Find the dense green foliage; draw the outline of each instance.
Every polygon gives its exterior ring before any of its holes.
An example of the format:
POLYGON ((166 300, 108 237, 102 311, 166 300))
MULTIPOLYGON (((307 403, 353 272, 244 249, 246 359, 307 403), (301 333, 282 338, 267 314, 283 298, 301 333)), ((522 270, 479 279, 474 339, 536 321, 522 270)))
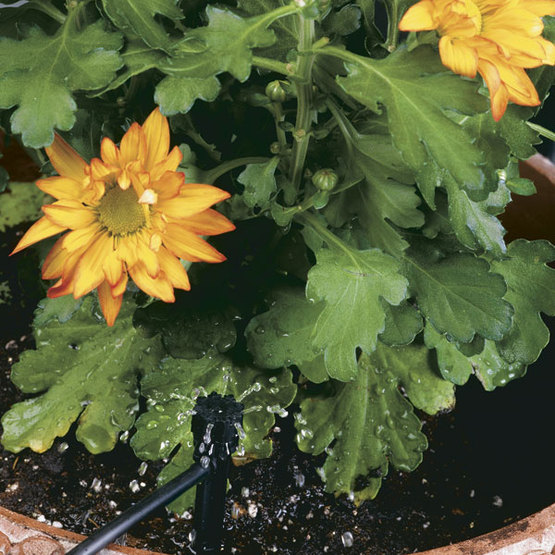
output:
MULTIPOLYGON (((215 391, 241 398, 247 409, 238 458, 244 460, 271 455, 268 433, 278 417, 294 409, 300 450, 328 454, 321 473, 329 491, 344 492, 359 501, 376 496, 389 464, 406 471, 417 467, 427 446, 417 411, 433 414, 455 407, 455 388, 475 375, 488 391, 524 375, 550 337, 540 314, 555 315, 554 247, 546 241, 504 243, 504 230, 498 218, 514 193, 531 194, 534 186, 515 175, 515 161, 530 156, 540 136, 525 123, 535 111, 511 105, 498 124, 491 117, 487 95, 479 80, 464 79, 441 66, 436 44, 400 43, 393 20, 383 38, 374 21, 374 1, 362 0, 301 1, 249 0, 219 4, 165 0, 43 1, 0 10, 0 125, 34 150, 50 144, 57 129, 86 158, 98 156, 102 136, 118 141, 132 120, 141 122, 156 104, 170 120, 173 141, 181 146, 186 180, 216 184, 234 195, 218 207, 237 224, 237 231, 214 241, 229 261, 217 266, 192 265, 192 292, 181 294, 172 306, 147 298, 130 286, 114 328, 106 328, 92 294, 80 302, 67 298, 43 301, 34 316, 35 351, 26 352, 14 367, 12 380, 32 398, 14 405, 3 417, 3 446, 16 452, 27 447, 44 452, 77 421, 76 436, 94 453, 112 449, 119 436, 135 429, 130 442, 139 457, 150 460, 172 457, 160 477, 163 482, 191 463, 190 416, 196 397, 215 391), (311 176, 324 168, 332 177, 325 184, 311 176), (139 396, 146 398, 146 412, 139 414, 139 396)), ((35 219, 43 194, 27 185, 3 182, 0 174, 0 229, 35 219)), ((552 67, 532 73, 544 97, 553 79, 552 67)), ((400 16, 412 2, 385 0, 389 14, 400 16)), ((0 303, 8 301, 9 293, 0 277, 0 303)), ((173 508, 183 512, 191 498, 182 498, 173 508)), ((553 20, 546 21, 546 34, 553 34, 553 20)))

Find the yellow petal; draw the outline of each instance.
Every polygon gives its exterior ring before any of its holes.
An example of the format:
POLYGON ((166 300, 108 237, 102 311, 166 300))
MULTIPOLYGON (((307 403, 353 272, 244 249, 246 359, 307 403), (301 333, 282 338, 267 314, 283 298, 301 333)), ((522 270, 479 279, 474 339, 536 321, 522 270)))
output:
POLYGON ((171 218, 182 219, 190 217, 206 210, 214 204, 230 197, 230 194, 214 186, 201 184, 185 184, 181 189, 179 197, 159 201, 158 208, 162 213, 171 218))
POLYGON ((55 134, 54 142, 49 146, 45 148, 47 154, 51 162, 55 169, 61 176, 68 177, 80 182, 85 178, 85 168, 87 165, 77 152, 63 139, 57 134, 55 134))
POLYGON ((408 9, 399 23, 399 29, 402 31, 417 31, 432 30, 437 28, 437 25, 433 18, 434 10, 433 2, 429 0, 422 0, 408 9))
POLYGON ((105 279, 103 268, 104 261, 112 248, 112 240, 107 234, 103 233, 97 237, 82 255, 76 267, 73 291, 74 298, 78 298, 88 293, 100 285, 105 279))
POLYGON ((63 237, 58 239, 46 257, 42 267, 42 278, 46 280, 55 279, 59 278, 62 274, 65 261, 68 253, 63 248, 63 237))
POLYGON ((106 257, 103 265, 103 269, 106 280, 112 287, 118 284, 121 279, 122 275, 124 271, 124 267, 123 263, 117 254, 116 250, 111 250, 106 257))
POLYGON ((119 155, 119 151, 117 147, 109 137, 103 137, 101 144, 101 158, 105 163, 116 167, 120 166, 119 155))
POLYGON ((71 253, 80 249, 86 249, 93 240, 96 234, 100 231, 100 227, 95 222, 94 224, 78 230, 71 231, 62 237, 62 244, 64 249, 70 253, 71 253))
POLYGON ((98 287, 98 296, 101 309, 106 320, 107 325, 111 327, 114 323, 121 307, 123 295, 119 295, 115 297, 112 294, 112 290, 108 282, 104 280, 98 287))
POLYGON ((149 244, 149 238, 140 236, 137 241, 137 257, 144 265, 150 277, 154 278, 157 277, 160 271, 160 267, 157 253, 150 249, 149 244))
POLYGON ((162 176, 150 185, 153 190, 158 194, 159 199, 169 199, 178 196, 179 192, 185 181, 185 177, 183 173, 184 172, 166 171, 162 176))
POLYGON ((146 140, 141 126, 135 122, 130 127, 123 137, 120 146, 120 163, 122 167, 131 162, 139 160, 144 162, 146 151, 146 140))
POLYGON ((111 292, 113 297, 116 297, 123 294, 125 292, 128 280, 128 277, 127 272, 124 272, 121 277, 118 283, 112 287, 112 288, 111 292))
POLYGON ((177 146, 172 149, 167 157, 163 160, 155 164, 150 171, 152 182, 158 179, 167 171, 175 171, 179 165, 183 157, 182 153, 177 146))
POLYGON ((36 183, 39 189, 57 199, 80 199, 82 194, 82 187, 81 183, 71 178, 60 176, 55 176, 44 179, 40 179, 36 183))
POLYGON ((163 237, 163 243, 173 254, 185 260, 193 262, 197 262, 201 261, 213 263, 217 263, 226 260, 226 257, 205 241, 193 233, 176 224, 168 224, 166 232, 163 237))
POLYGON ((164 160, 168 155, 170 140, 169 126, 166 118, 161 113, 157 107, 149 116, 142 127, 146 141, 147 151, 144 167, 148 171, 156 164, 164 160))
POLYGON ((188 276, 186 270, 178 259, 165 248, 163 247, 159 250, 158 254, 162 271, 172 284, 174 288, 186 290, 190 290, 191 288, 188 276))
POLYGON ((42 210, 51 222, 57 225, 72 229, 79 229, 87 227, 96 221, 96 216, 93 210, 84 206, 79 201, 63 199, 49 205, 42 206, 42 210))
POLYGON ((35 243, 47 238, 55 235, 67 229, 67 226, 57 225, 44 216, 29 228, 13 250, 11 254, 12 255, 35 243))
POLYGON ((152 278, 148 273, 144 265, 140 261, 136 265, 129 269, 129 273, 134 282, 138 287, 151 296, 159 298, 165 302, 174 302, 175 300, 172 286, 168 279, 161 273, 157 278, 152 278))
POLYGON ((213 236, 232 231, 235 229, 235 225, 223 215, 215 210, 209 209, 205 211, 190 217, 185 221, 179 224, 199 235, 213 236))
POLYGON ((478 56, 475 49, 469 46, 462 40, 456 40, 449 36, 443 36, 439 42, 439 48, 441 59, 443 64, 454 72, 458 74, 473 78, 476 76, 478 61, 478 56))

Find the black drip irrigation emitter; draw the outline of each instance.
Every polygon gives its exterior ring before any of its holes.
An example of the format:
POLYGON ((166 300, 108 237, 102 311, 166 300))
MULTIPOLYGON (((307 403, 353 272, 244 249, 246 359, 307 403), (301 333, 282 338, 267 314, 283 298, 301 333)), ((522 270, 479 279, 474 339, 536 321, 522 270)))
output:
POLYGON ((231 456, 238 446, 238 429, 242 423, 243 405, 229 396, 223 397, 215 392, 206 397, 199 398, 195 407, 191 425, 194 444, 194 464, 187 470, 128 509, 112 522, 102 527, 70 551, 66 555, 92 555, 100 551, 154 511, 170 503, 190 488, 197 485, 193 526, 194 530, 192 546, 196 554, 215 553, 220 551, 223 532, 223 524, 227 483, 231 462, 231 456))

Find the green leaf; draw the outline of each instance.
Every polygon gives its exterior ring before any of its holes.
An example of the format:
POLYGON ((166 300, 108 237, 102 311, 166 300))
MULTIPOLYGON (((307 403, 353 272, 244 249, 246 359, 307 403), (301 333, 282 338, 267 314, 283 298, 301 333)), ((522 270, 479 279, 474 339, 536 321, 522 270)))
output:
POLYGON ((395 376, 411 402, 415 407, 432 415, 442 411, 449 411, 455 407, 455 389, 452 383, 442 378, 438 371, 433 359, 433 355, 425 345, 414 343, 406 346, 396 347, 389 347, 379 342, 377 349, 370 357, 376 371, 386 371, 395 376))
MULTIPOLYGON (((142 380, 141 391, 147 398, 148 411, 136 421, 137 432, 131 440, 132 447, 140 458, 154 460, 169 457, 176 447, 180 448, 159 476, 160 484, 167 482, 192 464, 193 445, 190 428, 192 411, 199 395, 205 396, 214 391, 224 395, 230 394, 245 405, 243 428, 246 435, 241 439, 238 456, 245 459, 265 457, 271 455, 271 441, 266 437, 275 420, 275 414, 286 415, 285 408, 292 402, 296 392, 290 371, 284 369, 273 372, 259 370, 249 367, 233 366, 228 358, 213 351, 198 360, 165 359, 160 367, 152 367, 142 380)), ((191 491, 169 505, 172 510, 181 513, 193 504, 195 494, 191 491)))
POLYGON ((168 116, 180 113, 186 113, 191 109, 195 101, 199 99, 208 102, 215 100, 220 92, 220 81, 214 76, 203 78, 187 77, 167 76, 156 87, 154 98, 155 102, 159 105, 161 110, 164 115, 168 116))
POLYGON ((456 253, 445 256, 434 248, 433 244, 421 242, 418 247, 414 246, 408 251, 404 261, 404 268, 410 283, 411 292, 416 298, 416 302, 426 319, 430 321, 438 331, 457 341, 468 343, 478 334, 485 338, 496 340, 501 339, 511 327, 513 310, 510 304, 502 299, 506 291, 506 284, 501 276, 491 272, 487 262, 470 254, 456 253))
POLYGON ((363 353, 359 362, 359 368, 354 381, 347 383, 334 382, 332 391, 307 398, 301 403, 301 413, 297 417, 297 442, 301 450, 317 455, 325 451, 328 455, 320 473, 326 484, 326 491, 351 494, 356 503, 376 497, 380 487, 382 476, 387 474, 389 461, 400 470, 410 471, 417 467, 422 459, 422 453, 427 447, 426 437, 420 432, 421 426, 420 420, 413 414, 412 405, 400 394, 396 377, 389 370, 375 365, 372 358, 363 353))
POLYGON ((41 207, 44 203, 47 196, 32 183, 22 183, 10 182, 9 190, 0 194, 0 232, 5 231, 9 227, 17 225, 24 222, 29 222, 37 220, 42 216, 41 207))
POLYGON ((362 14, 361 10, 357 5, 347 4, 337 11, 333 11, 324 19, 322 27, 327 35, 334 34, 341 36, 346 36, 353 33, 360 28, 362 14))
POLYGON ((249 208, 253 208, 256 206, 262 209, 269 208, 271 196, 277 191, 276 180, 274 174, 280 158, 275 157, 265 164, 248 164, 245 170, 238 176, 237 180, 246 187, 241 197, 249 208))
MULTIPOLYGON (((473 249, 477 249, 481 247, 486 251, 497 257, 501 256, 507 251, 504 239, 505 230, 497 217, 489 212, 491 199, 496 198, 498 192, 491 192, 487 200, 476 202, 471 200, 465 190, 459 190, 451 180, 447 180, 446 185, 449 197, 449 217, 458 239, 466 246, 473 249)), ((506 203, 510 202, 510 195, 507 189, 503 186, 506 193, 506 203)), ((499 189, 503 188, 500 183, 499 189)))
POLYGON ((431 207, 434 202, 434 190, 445 176, 449 176, 475 200, 480 200, 487 196, 488 186, 481 168, 484 162, 483 152, 473 143, 473 138, 447 115, 452 112, 470 114, 486 110, 486 99, 477 93, 477 83, 462 79, 451 72, 447 72, 440 62, 436 52, 427 47, 421 47, 409 52, 402 46, 383 60, 370 59, 349 54, 347 64, 348 76, 337 79, 341 87, 354 98, 378 114, 385 105, 393 142, 401 152, 405 161, 416 172, 417 182, 424 197, 431 207))
POLYGON ((137 310, 134 316, 134 325, 140 328, 148 335, 161 334, 163 344, 169 354, 174 358, 193 359, 200 359, 213 349, 222 353, 227 351, 235 345, 237 336, 234 320, 237 315, 235 310, 229 306, 226 299, 208 288, 200 285, 195 290, 195 295, 187 294, 178 296, 176 303, 172 304, 161 302, 154 302, 148 306, 137 310))
POLYGON ((313 336, 313 347, 323 350, 326 368, 330 376, 344 381, 354 379, 357 371, 356 349, 360 347, 363 351, 370 353, 375 349, 378 335, 385 329, 385 314, 381 299, 397 306, 405 297, 407 290, 407 280, 398 273, 399 263, 392 257, 376 249, 363 251, 346 248, 338 249, 323 248, 316 253, 317 263, 308 273, 307 296, 310 300, 325 301, 325 305, 315 325, 313 336))
POLYGON ((519 238, 509 245, 507 259, 492 262, 492 269, 503 276, 508 286, 506 300, 514 306, 514 317, 513 326, 498 344, 500 354, 511 363, 529 364, 535 361, 549 341, 549 331, 541 319, 540 312, 553 316, 555 312, 555 270, 545 264, 555 260, 555 247, 547 241, 529 241, 519 238))
MULTIPOLYGON (((278 19, 273 23, 272 27, 276 35, 276 40, 271 46, 262 48, 258 53, 263 56, 284 61, 288 58, 288 54, 298 46, 298 33, 295 18, 289 17, 278 19)), ((285 0, 241 0, 237 3, 242 11, 251 16, 256 16, 263 15, 287 3, 285 0)))
POLYGON ((316 322, 323 309, 323 303, 310 303, 306 298, 302 288, 289 287, 280 289, 272 293, 269 302, 270 310, 254 317, 249 323, 245 331, 248 349, 252 356, 256 365, 263 368, 279 368, 283 366, 298 365, 313 361, 319 353, 319 349, 314 350, 312 346, 312 337, 316 327, 316 322))
POLYGON ((81 29, 77 25, 76 20, 79 9, 70 10, 65 22, 53 36, 48 36, 36 27, 30 30, 26 39, 19 41, 0 37, 0 108, 19 106, 11 116, 12 133, 21 133, 24 145, 37 148, 51 144, 54 138, 54 128, 69 130, 74 125, 76 105, 71 92, 82 90, 89 91, 104 87, 111 81, 122 64, 122 60, 117 51, 122 47, 122 36, 118 33, 110 33, 104 30, 102 20, 81 29))
POLYGON ((384 308, 385 316, 385 328, 379 337, 380 341, 390 346, 406 345, 412 342, 418 333, 422 330, 423 324, 422 318, 419 312, 411 305, 404 301, 397 306, 392 306, 387 303, 382 303, 384 308))
POLYGON ((537 190, 534 183, 530 180, 525 178, 514 177, 507 180, 506 184, 509 190, 513 193, 523 196, 530 196, 536 194, 537 190))
POLYGON ((274 20, 274 15, 270 13, 255 17, 243 18, 226 8, 219 8, 212 5, 207 5, 206 12, 209 22, 207 26, 194 29, 188 32, 183 42, 178 45, 174 51, 174 56, 159 67, 164 73, 177 77, 204 79, 226 71, 242 82, 247 80, 250 74, 252 63, 252 48, 271 45, 275 40, 274 32, 265 28, 274 20))
POLYGON ((426 326, 424 338, 427 346, 436 350, 438 365, 443 377, 457 385, 464 385, 473 373, 479 379, 485 390, 490 391, 497 387, 506 385, 509 381, 524 376, 527 366, 517 362, 513 363, 508 362, 500 353, 496 343, 490 340, 486 340, 480 352, 471 356, 467 356, 461 352, 455 343, 449 342, 446 337, 441 335, 430 326, 426 326))
MULTIPOLYGON (((34 331, 38 349, 24 352, 20 360, 12 369, 12 381, 25 393, 43 393, 16 404, 2 417, 3 430, 2 443, 6 449, 17 452, 27 447, 42 453, 51 447, 56 437, 62 437, 68 432, 73 423, 77 421, 76 437, 93 453, 109 451, 114 447, 120 433, 130 429, 139 410, 137 382, 138 377, 145 369, 154 366, 160 355, 159 341, 140 337, 130 323, 136 305, 131 299, 124 303, 114 327, 107 327, 93 298, 89 295, 69 321, 62 324, 54 317, 44 325, 35 327, 34 331)), ((43 306, 48 307, 49 301, 44 301, 43 306)), ((36 315, 41 319, 41 308, 36 315)))
POLYGON ((133 38, 140 37, 149 47, 170 51, 172 41, 162 25, 155 20, 155 16, 160 15, 175 21, 184 17, 181 11, 176 5, 176 0, 101 0, 104 10, 114 25, 133 38))
POLYGON ((165 58, 165 54, 158 50, 153 49, 140 40, 136 39, 129 42, 121 56, 126 70, 122 73, 100 92, 95 95, 96 96, 103 94, 108 91, 115 89, 119 87, 132 77, 148 70, 159 66, 165 58))

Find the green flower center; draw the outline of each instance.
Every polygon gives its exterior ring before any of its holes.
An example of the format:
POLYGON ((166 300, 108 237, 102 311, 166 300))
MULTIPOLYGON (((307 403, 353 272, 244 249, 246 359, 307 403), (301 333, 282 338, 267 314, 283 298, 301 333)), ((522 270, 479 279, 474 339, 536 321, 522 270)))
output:
POLYGON ((117 184, 107 189, 97 208, 99 222, 105 228, 114 236, 125 236, 136 232, 146 225, 146 220, 142 205, 139 204, 137 196, 132 186, 126 190, 122 190, 117 184))

